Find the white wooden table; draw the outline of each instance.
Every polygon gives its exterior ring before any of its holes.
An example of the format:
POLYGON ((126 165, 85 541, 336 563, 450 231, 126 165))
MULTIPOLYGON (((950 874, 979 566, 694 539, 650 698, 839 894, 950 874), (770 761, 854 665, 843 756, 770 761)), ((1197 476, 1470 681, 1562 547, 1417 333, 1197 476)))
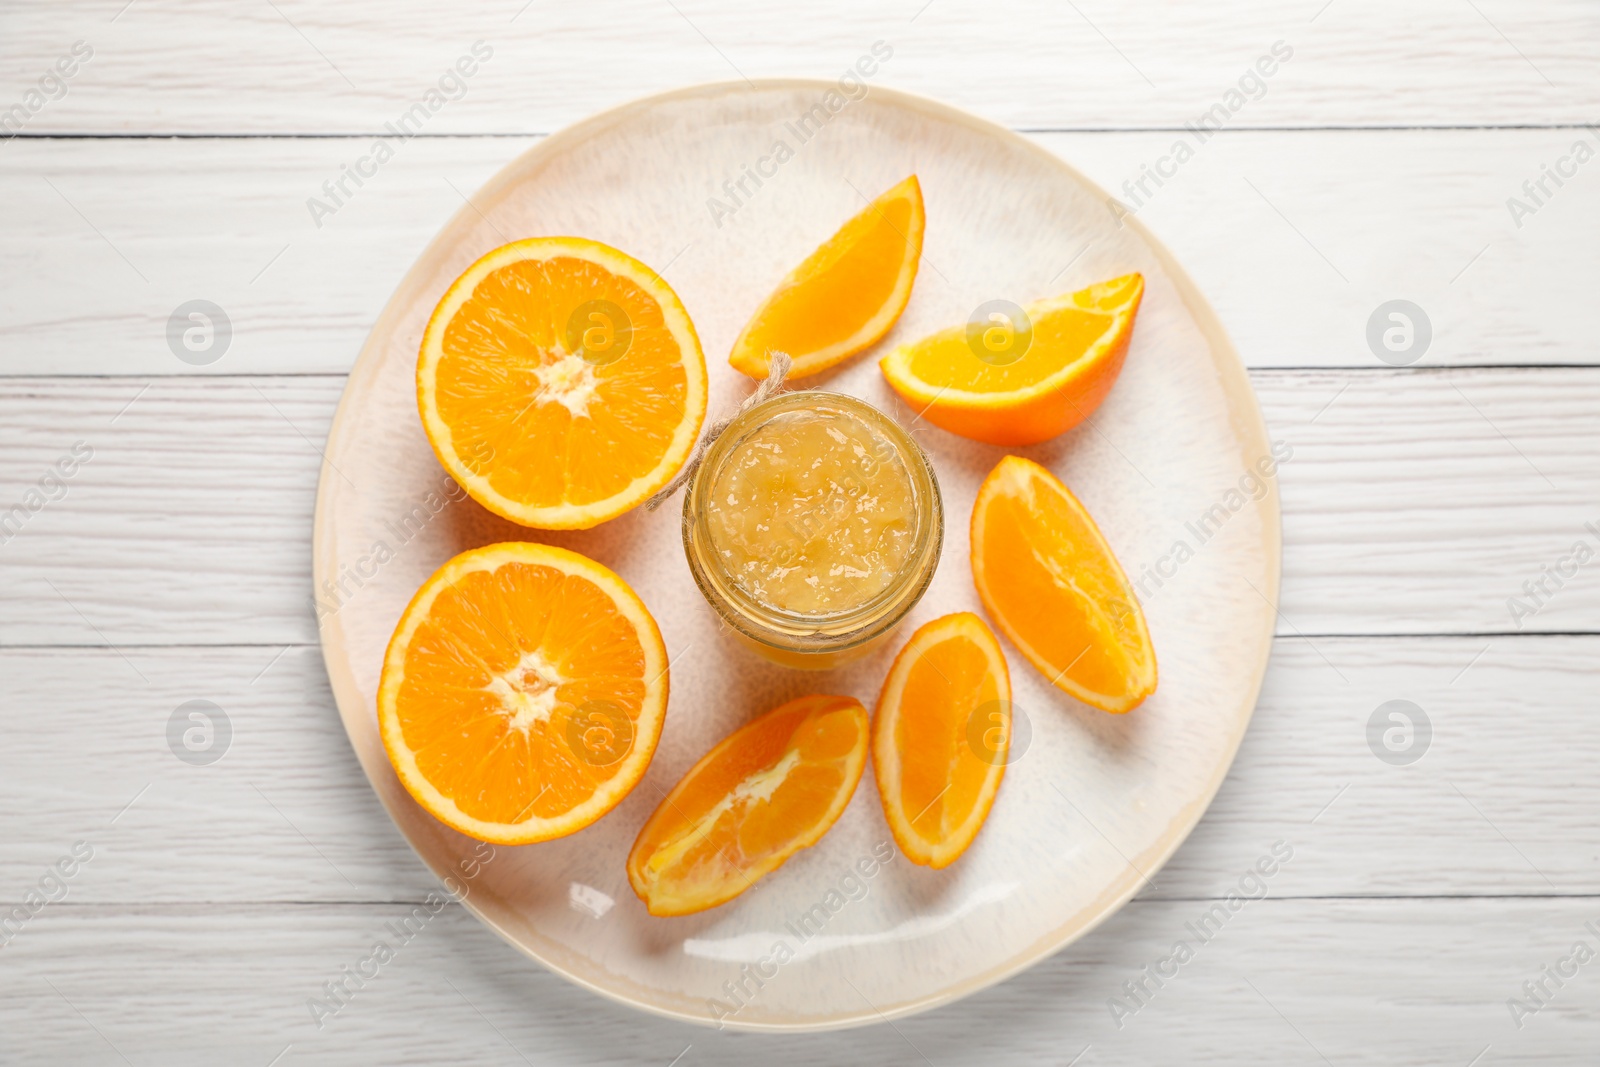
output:
POLYGON ((1600 953, 1600 348, 1600 133, 1600 7, 1577 0, 1330 0, 1277 4, 833 2, 787 5, 691 0, 453 4, 2 0, 0 41, 0 160, 0 516, 20 504, 0 554, 0 1061, 159 1064, 380 1063, 789 1064, 1590 1064, 1600 1061, 1600 959, 1573 958, 1575 942, 1600 953), (1141 191, 1139 211, 1210 295, 1246 357, 1273 437, 1294 447, 1281 473, 1286 551, 1279 637, 1254 725, 1210 814, 1154 885, 1094 934, 1026 974, 953 1007, 888 1026, 783 1039, 717 1033, 638 1015, 570 986, 522 959, 453 904, 320 1028, 306 1005, 435 885, 379 807, 353 759, 326 687, 309 593, 311 511, 321 444, 354 353, 406 266, 476 185, 538 138, 602 107, 691 82, 786 75, 833 77, 880 39, 893 48, 878 83, 934 96, 1026 132, 1131 203, 1146 165, 1171 175, 1141 191), (1279 840, 1294 851, 1269 888, 1129 1016, 1107 1006, 1279 840), (306 205, 479 40, 493 57, 331 215, 306 205), (223 708, 225 758, 204 767, 175 757, 168 722, 191 699, 223 708), (1277 41, 1293 51, 1181 165, 1162 159, 1277 41), (1392 299, 1422 308, 1432 339, 1384 362, 1368 342, 1368 318, 1392 299), (1432 726, 1410 738, 1411 763, 1379 759, 1367 723, 1387 700, 1412 701, 1432 726), (232 326, 186 363, 168 341, 168 319, 189 300, 211 300, 232 326))

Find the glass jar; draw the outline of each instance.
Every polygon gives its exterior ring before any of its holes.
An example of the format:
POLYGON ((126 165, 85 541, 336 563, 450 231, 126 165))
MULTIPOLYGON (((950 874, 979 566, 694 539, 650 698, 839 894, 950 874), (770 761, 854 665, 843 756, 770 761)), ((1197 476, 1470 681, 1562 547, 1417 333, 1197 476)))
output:
POLYGON ((809 669, 829 668, 863 654, 885 639, 925 592, 939 561, 943 534, 942 500, 934 470, 920 447, 895 421, 856 397, 817 391, 795 391, 776 396, 741 413, 710 447, 684 498, 683 536, 690 569, 703 595, 737 636, 761 654, 784 665, 809 669))

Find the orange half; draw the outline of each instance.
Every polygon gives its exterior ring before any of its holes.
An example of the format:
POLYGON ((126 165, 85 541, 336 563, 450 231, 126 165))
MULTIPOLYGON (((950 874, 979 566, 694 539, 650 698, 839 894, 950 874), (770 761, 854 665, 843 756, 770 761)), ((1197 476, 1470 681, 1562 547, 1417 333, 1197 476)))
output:
POLYGON ((380 734, 401 782, 422 807, 459 832, 496 844, 524 844, 569 835, 600 818, 625 797, 644 773, 657 746, 668 697, 667 657, 660 633, 645 606, 620 577, 596 562, 566 549, 530 543, 501 543, 461 553, 441 567, 419 590, 400 619, 385 655, 378 696, 380 734))
POLYGON ((1040 465, 1016 456, 1005 456, 980 486, 972 515, 970 535, 971 566, 979 598, 999 629, 1051 683, 1085 703, 1107 712, 1122 713, 1133 709, 1155 690, 1159 674, 1149 632, 1135 593, 1095 521, 1067 487, 1040 465))
POLYGON ((732 733, 705 755, 664 798, 639 834, 626 864, 630 883, 651 914, 661 916, 690 914, 728 902, 823 836, 845 810, 865 767, 868 739, 868 715, 860 702, 850 697, 814 695, 787 702, 732 733))
POLYGON ((758 380, 767 376, 770 351, 783 351, 794 360, 789 378, 801 378, 830 368, 876 342, 893 326, 909 300, 921 253, 925 214, 919 181, 914 174, 876 198, 784 278, 750 320, 734 344, 729 363, 737 370, 758 380))
POLYGON ((894 660, 879 699, 871 744, 875 774, 888 825, 902 852, 914 863, 939 869, 949 866, 970 846, 988 815, 1003 776, 1008 758, 1012 717, 1009 671, 996 637, 978 616, 964 611, 936 619, 918 629, 894 660))
POLYGON ((418 402, 424 430, 441 464, 477 502, 497 514, 524 525, 549 529, 588 528, 627 511, 657 491, 677 473, 693 447, 706 411, 706 372, 699 340, 682 302, 662 278, 635 258, 598 242, 572 236, 521 240, 494 250, 469 267, 443 295, 424 332, 417 369, 418 402))
POLYGON ((982 306, 973 322, 897 347, 880 360, 880 368, 891 387, 929 422, 958 435, 997 445, 1016 446, 1037 443, 1059 435, 1086 419, 1106 399, 1123 366, 1145 286, 1141 274, 1129 274, 1079 291, 1020 307, 999 300, 982 306))

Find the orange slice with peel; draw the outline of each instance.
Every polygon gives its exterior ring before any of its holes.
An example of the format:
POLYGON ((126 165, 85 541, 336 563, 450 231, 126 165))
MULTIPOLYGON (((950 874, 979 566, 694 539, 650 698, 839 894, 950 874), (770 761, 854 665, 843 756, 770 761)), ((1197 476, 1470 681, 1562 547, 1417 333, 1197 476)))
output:
POLYGON ((630 884, 652 915, 688 915, 730 901, 800 850, 817 842, 843 813, 864 771, 868 742, 868 715, 860 702, 850 697, 814 695, 796 699, 773 709, 726 737, 700 760, 668 794, 642 828, 626 863, 630 884))
POLYGON ((381 737, 403 785, 423 808, 456 830, 492 844, 525 844, 568 835, 597 820, 625 797, 643 775, 657 746, 668 697, 668 662, 662 638, 647 608, 617 574, 580 554, 552 546, 511 542, 470 550, 451 559, 423 584, 400 619, 385 655, 377 701, 381 737))
POLYGON ((494 250, 469 267, 443 295, 424 332, 417 369, 418 402, 424 429, 442 466, 485 508, 523 525, 549 529, 588 528, 629 510, 665 485, 682 466, 695 443, 706 409, 706 372, 699 340, 682 302, 662 278, 636 259, 602 243, 574 237, 546 237, 518 241, 494 250))
POLYGON ((1019 307, 1001 300, 982 305, 974 321, 895 348, 880 360, 880 368, 891 387, 929 422, 958 435, 997 445, 1016 446, 1037 443, 1059 435, 1086 419, 1106 398, 1122 369, 1145 286, 1141 274, 1130 274, 1069 294, 1019 307))
POLYGON ((970 846, 988 816, 1008 761, 1012 715, 1009 670, 996 638, 979 616, 965 611, 937 618, 918 629, 895 658, 880 695, 873 731, 874 770, 888 825, 902 852, 914 863, 939 869, 951 865, 970 846))
POLYGON ((789 378, 800 378, 832 367, 879 340, 893 325, 908 303, 920 259, 926 217, 919 183, 914 174, 876 198, 786 276, 750 320, 734 344, 729 363, 737 370, 758 380, 767 376, 769 351, 782 350, 794 360, 789 378))
POLYGON ((1106 712, 1123 713, 1133 709, 1155 690, 1159 676, 1149 631, 1136 596, 1104 536, 1080 501, 1044 467, 1016 456, 1007 456, 992 470, 979 489, 972 516, 970 534, 971 565, 979 598, 999 629, 1050 682, 1081 701, 1106 712))

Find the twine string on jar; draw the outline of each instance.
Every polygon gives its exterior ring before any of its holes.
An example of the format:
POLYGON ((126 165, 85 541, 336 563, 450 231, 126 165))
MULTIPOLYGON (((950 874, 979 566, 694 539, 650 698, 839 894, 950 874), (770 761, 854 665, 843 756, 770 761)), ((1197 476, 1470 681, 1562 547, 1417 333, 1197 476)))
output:
POLYGON ((700 466, 709 447, 736 419, 751 408, 775 396, 782 388, 792 365, 791 357, 784 352, 773 350, 768 352, 769 366, 768 374, 753 393, 743 401, 731 415, 716 422, 702 436, 689 460, 675 477, 664 487, 648 499, 645 505, 646 510, 652 512, 692 479, 700 466))

